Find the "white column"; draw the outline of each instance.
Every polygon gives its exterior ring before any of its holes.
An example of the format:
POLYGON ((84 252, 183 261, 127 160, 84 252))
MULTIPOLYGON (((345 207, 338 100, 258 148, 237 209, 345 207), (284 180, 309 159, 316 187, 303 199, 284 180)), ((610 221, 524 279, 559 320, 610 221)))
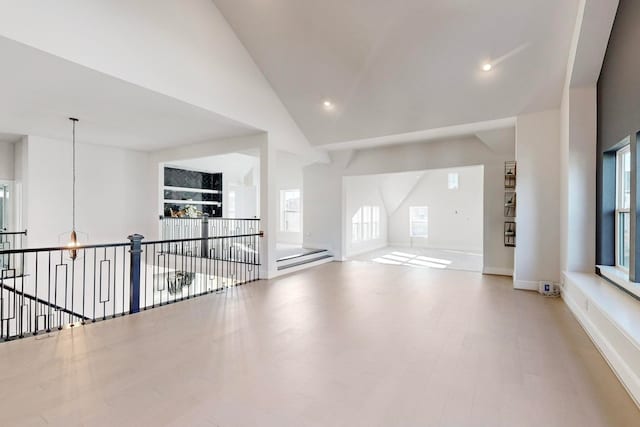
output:
POLYGON ((560 251, 559 247, 560 223, 559 207, 560 199, 560 110, 552 110, 543 112, 519 116, 516 125, 516 158, 517 162, 516 207, 517 218, 514 278, 514 287, 518 289, 537 289, 538 281, 545 280, 560 281, 560 251))
POLYGON ((276 250, 278 197, 276 177, 276 150, 273 144, 269 142, 269 138, 266 134, 260 145, 260 212, 262 228, 265 234, 262 240, 261 257, 261 278, 273 278, 277 273, 276 261, 277 257, 276 250))
POLYGON ((561 169, 566 176, 566 193, 563 202, 566 209, 562 210, 563 234, 561 238, 563 244, 562 265, 562 271, 593 272, 595 267, 596 191, 597 117, 597 94, 595 86, 584 88, 572 88, 568 93, 569 98, 568 113, 562 118, 570 121, 565 125, 568 129, 568 134, 562 136, 568 140, 562 142, 566 151, 561 169))

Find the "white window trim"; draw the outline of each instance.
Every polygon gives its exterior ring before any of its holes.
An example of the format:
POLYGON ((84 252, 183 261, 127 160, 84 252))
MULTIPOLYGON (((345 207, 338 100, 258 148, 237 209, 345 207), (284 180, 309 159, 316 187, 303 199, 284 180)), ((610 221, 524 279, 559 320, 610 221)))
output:
POLYGON ((417 238, 428 239, 429 235, 429 216, 428 212, 429 212, 428 206, 409 206, 409 238, 417 238), (414 220, 412 211, 415 207, 416 209, 421 208, 427 208, 427 220, 414 220), (426 223, 427 228, 426 235, 413 235, 413 223, 426 223))
POLYGON ((351 242, 358 242, 362 241, 362 207, 359 207, 351 217, 351 242), (357 225, 357 231, 355 234, 353 231, 354 225, 357 225), (358 221, 354 221, 354 217, 358 216, 358 221))
POLYGON ((447 186, 448 190, 452 190, 452 191, 460 189, 459 188, 459 173, 457 172, 449 172, 447 175, 447 186), (453 176, 455 176, 455 185, 452 185, 451 178, 453 176))
POLYGON ((614 255, 616 268, 628 273, 629 269, 626 267, 620 264, 620 255, 619 251, 620 245, 620 230, 619 219, 621 213, 630 213, 630 208, 620 208, 623 198, 621 182, 623 182, 624 178, 623 174, 625 170, 620 166, 622 156, 630 151, 630 145, 627 145, 616 152, 616 193, 615 216, 615 231, 614 229, 615 237, 615 244, 614 255))
MULTIPOLYGON (((13 222, 13 218, 15 206, 19 202, 14 198, 16 197, 14 189, 14 182, 6 180, 0 180, 0 186, 6 187, 8 194, 5 194, 4 198, 5 197, 3 205, 4 210, 3 214, 4 222, 4 227, 6 227, 7 231, 17 231, 18 229, 13 222)), ((0 232, 2 229, 3 225, 0 223, 0 232)))
POLYGON ((302 232, 302 192, 300 189, 292 188, 290 189, 286 189, 280 190, 280 210, 279 214, 280 216, 280 221, 279 231, 285 233, 298 233, 302 232), (299 209, 296 211, 285 211, 285 202, 284 195, 288 192, 298 192, 299 200, 299 209), (286 229, 285 224, 286 212, 297 212, 299 216, 298 231, 292 231, 286 229))
POLYGON ((600 274, 609 280, 613 282, 618 286, 623 289, 635 296, 636 298, 640 299, 640 284, 633 282, 629 281, 628 273, 624 270, 616 267, 610 266, 605 266, 599 265, 600 274))
POLYGON ((367 242, 380 239, 381 215, 381 209, 379 205, 361 205, 354 213, 351 217, 351 226, 350 230, 351 240, 352 243, 367 242), (368 232, 369 236, 365 236, 364 229, 364 224, 368 224, 368 232), (354 237, 353 228, 355 224, 358 224, 358 231, 354 237), (364 214, 367 209, 370 215, 366 221, 364 214), (354 222, 354 219, 359 212, 359 222, 354 222), (375 220, 376 215, 373 214, 377 210, 378 214, 377 223, 375 220))
POLYGON ((371 221, 371 225, 372 229, 371 230, 372 240, 375 240, 380 238, 380 221, 381 223, 380 214, 380 206, 372 206, 371 209, 372 209, 371 214, 372 216, 371 221))

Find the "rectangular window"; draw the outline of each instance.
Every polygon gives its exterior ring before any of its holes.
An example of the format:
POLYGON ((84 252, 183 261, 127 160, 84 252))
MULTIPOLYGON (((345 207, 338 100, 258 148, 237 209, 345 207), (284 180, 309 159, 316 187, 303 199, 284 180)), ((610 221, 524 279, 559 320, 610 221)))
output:
POLYGON ((377 240, 380 236, 380 207, 375 205, 372 209, 372 238, 377 240))
POLYGON ((411 237, 428 238, 428 207, 424 206, 416 207, 411 206, 409 214, 410 216, 410 228, 409 232, 411 237))
POLYGON ((371 214, 372 210, 370 206, 362 206, 362 240, 370 240, 372 236, 372 229, 371 231, 372 219, 371 214))
POLYGON ((352 235, 351 240, 352 242, 373 240, 380 237, 380 206, 361 206, 352 217, 351 224, 352 235))
POLYGON ((6 230, 7 224, 7 213, 6 215, 9 194, 8 193, 8 186, 6 185, 0 184, 0 231, 6 230))
POLYGON ((301 212, 300 205, 301 207, 300 189, 294 189, 292 190, 281 190, 280 230, 284 232, 301 232, 301 212))
POLYGON ((353 216, 352 219, 352 241, 355 242, 360 240, 361 238, 362 214, 362 208, 359 208, 353 216))
POLYGON ((616 226, 616 265, 624 270, 628 270, 629 266, 630 246, 630 178, 631 173, 630 162, 630 146, 627 145, 617 152, 616 161, 616 212, 615 216, 616 226))
POLYGON ((459 187, 459 174, 457 173, 448 173, 448 189, 451 190, 457 190, 459 187))

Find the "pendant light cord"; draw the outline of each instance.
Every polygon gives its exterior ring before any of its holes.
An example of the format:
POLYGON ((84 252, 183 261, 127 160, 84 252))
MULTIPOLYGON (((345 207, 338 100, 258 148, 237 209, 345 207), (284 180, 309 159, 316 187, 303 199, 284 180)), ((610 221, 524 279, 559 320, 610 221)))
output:
POLYGON ((76 229, 75 224, 76 226, 76 132, 75 134, 76 127, 76 123, 79 119, 70 118, 73 124, 72 131, 72 230, 75 231, 76 229))

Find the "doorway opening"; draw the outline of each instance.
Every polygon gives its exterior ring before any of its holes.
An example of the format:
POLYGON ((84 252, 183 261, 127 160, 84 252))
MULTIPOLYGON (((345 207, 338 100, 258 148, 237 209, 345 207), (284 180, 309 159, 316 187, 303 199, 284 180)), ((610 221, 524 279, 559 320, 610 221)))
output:
POLYGON ((474 166, 349 177, 344 178, 345 199, 343 219, 344 223, 344 252, 349 260, 415 268, 449 269, 481 272, 483 267, 484 196, 483 192, 484 166, 474 166))

